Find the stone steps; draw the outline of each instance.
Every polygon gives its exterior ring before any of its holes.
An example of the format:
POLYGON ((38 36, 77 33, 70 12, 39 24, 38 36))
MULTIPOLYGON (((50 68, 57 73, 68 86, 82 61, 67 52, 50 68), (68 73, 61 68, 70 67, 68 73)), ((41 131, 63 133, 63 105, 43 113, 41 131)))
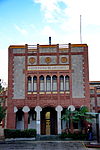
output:
POLYGON ((47 141, 56 141, 60 139, 59 136, 60 135, 41 135, 39 136, 38 137, 37 135, 36 140, 47 141))

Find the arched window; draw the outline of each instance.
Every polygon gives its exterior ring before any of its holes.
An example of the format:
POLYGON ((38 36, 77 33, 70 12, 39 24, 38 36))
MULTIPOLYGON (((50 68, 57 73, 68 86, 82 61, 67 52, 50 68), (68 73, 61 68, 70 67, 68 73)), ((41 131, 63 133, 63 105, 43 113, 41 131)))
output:
POLYGON ((28 78, 28 92, 31 92, 32 90, 32 77, 30 76, 28 76, 27 80, 28 78))
POLYGON ((57 91, 57 76, 54 75, 52 78, 52 91, 57 91))
POLYGON ((37 77, 35 75, 33 78, 33 91, 36 92, 37 90, 37 77))
POLYGON ((40 79, 40 91, 44 91, 45 90, 44 83, 44 76, 40 76, 39 81, 40 79))
POLYGON ((60 76, 60 91, 64 91, 64 76, 60 76))
POLYGON ((69 83, 69 76, 66 76, 65 79, 65 91, 69 91, 70 84, 69 83))
POLYGON ((46 91, 51 91, 51 78, 52 77, 48 76, 46 78, 46 91))

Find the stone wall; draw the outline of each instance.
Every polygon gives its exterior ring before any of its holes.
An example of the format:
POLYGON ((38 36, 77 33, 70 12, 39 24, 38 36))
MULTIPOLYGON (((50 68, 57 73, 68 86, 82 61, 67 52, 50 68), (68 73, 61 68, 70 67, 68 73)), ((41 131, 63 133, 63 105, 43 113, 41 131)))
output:
POLYGON ((84 51, 84 47, 72 47, 71 50, 71 52, 83 52, 84 51))
POLYGON ((73 69, 72 78, 72 98, 84 98, 84 87, 83 83, 84 85, 83 78, 83 56, 81 55, 73 55, 71 56, 72 58, 72 71, 73 69))
POLYGON ((25 53, 25 48, 13 48, 13 53, 25 53))
POLYGON ((57 48, 55 47, 39 47, 39 52, 42 53, 52 53, 57 52, 57 48))
POLYGON ((13 95, 13 99, 24 99, 25 97, 25 75, 23 71, 24 71, 25 67, 25 56, 14 56, 14 70, 13 68, 14 74, 13 73, 14 79, 14 84, 13 82, 14 86, 14 90, 13 88, 14 92, 13 95))

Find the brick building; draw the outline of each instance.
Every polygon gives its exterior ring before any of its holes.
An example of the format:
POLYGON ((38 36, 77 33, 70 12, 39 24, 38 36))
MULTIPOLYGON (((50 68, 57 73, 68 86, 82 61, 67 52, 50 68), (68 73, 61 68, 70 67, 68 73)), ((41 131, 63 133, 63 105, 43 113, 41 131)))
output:
MULTIPOLYGON (((98 135, 96 136, 100 139, 100 81, 91 81, 90 84, 90 110, 94 115, 96 117, 93 121, 92 123, 94 135, 98 135)), ((100 142, 100 140, 98 141, 100 142)))
POLYGON ((90 108, 91 112, 93 112, 100 113, 100 81, 91 81, 90 84, 90 108))
POLYGON ((37 134, 60 134, 61 130, 65 128, 65 122, 60 119, 64 112, 65 108, 69 107, 77 109, 84 105, 90 108, 90 98, 88 64, 88 46, 85 44, 58 44, 52 45, 51 43, 48 45, 38 45, 40 44, 34 45, 11 45, 9 48, 9 55, 8 78, 8 98, 7 121, 7 128, 15 129, 36 128, 37 130, 37 134))

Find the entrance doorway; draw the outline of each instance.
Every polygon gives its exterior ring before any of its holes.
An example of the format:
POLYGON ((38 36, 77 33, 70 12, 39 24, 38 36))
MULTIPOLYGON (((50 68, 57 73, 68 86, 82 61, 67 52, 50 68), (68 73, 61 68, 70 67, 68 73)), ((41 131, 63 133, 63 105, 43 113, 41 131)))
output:
POLYGON ((41 113, 41 134, 44 135, 56 135, 57 133, 57 111, 56 113, 55 108, 47 107, 43 109, 41 113))

